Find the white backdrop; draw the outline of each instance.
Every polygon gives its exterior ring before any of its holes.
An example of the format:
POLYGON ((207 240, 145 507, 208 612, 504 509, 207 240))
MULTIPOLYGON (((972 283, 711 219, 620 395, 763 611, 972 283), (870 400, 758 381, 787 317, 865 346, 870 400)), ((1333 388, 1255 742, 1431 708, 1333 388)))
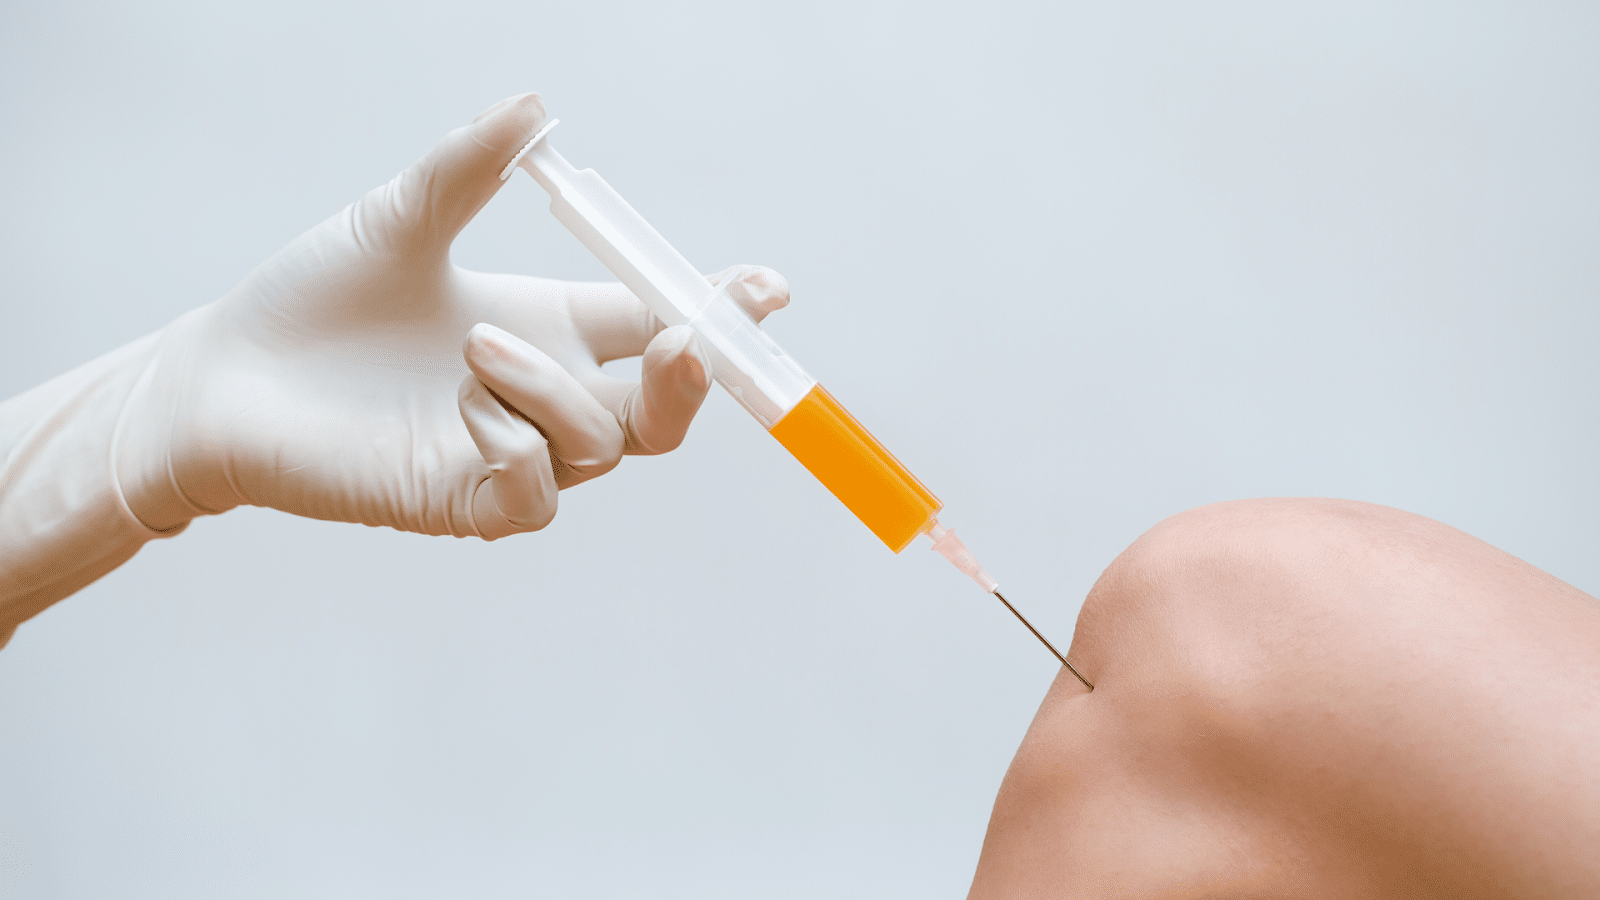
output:
MULTIPOLYGON (((218 296, 276 248, 412 161, 447 131, 507 94, 543 91, 568 159, 595 168, 703 269, 759 261, 790 277, 795 303, 769 329, 947 502, 947 517, 1044 632, 1066 645, 1082 596, 1118 550, 1163 516, 1210 501, 1264 495, 1332 495, 1400 506, 1461 527, 1589 591, 1600 592, 1600 357, 1600 15, 1592 4, 1282 4, 898 3, 336 3, 79 5, 12 0, 1 7, 0 396, 15 394, 218 296)), ((61 898, 930 897, 964 893, 1002 772, 1057 665, 1001 608, 920 544, 894 558, 720 391, 681 449, 569 491, 548 531, 487 544, 303 520, 253 508, 202 521, 23 627, 0 657, 0 895, 61 898)), ((605 274, 546 213, 543 193, 519 175, 457 243, 456 261, 473 268, 591 279, 605 274)))

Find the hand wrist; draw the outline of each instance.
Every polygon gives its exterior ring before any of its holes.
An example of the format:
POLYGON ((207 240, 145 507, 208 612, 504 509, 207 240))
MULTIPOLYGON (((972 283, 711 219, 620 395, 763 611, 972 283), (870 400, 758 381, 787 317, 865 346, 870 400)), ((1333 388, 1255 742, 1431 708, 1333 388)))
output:
POLYGON ((157 337, 152 335, 111 352, 0 404, 0 487, 5 493, 0 507, 0 546, 5 548, 4 565, 0 565, 0 636, 63 597, 85 586, 131 557, 146 541, 180 531, 184 520, 166 523, 167 531, 156 531, 127 506, 119 486, 118 425, 123 419, 135 386, 146 371, 157 337))
POLYGON ((137 522, 157 535, 176 533, 201 512, 193 507, 176 487, 167 464, 169 453, 159 446, 140 445, 140 441, 128 441, 126 435, 119 433, 117 442, 113 444, 113 470, 118 493, 127 511, 137 522))
POLYGON ((171 375, 162 371, 163 356, 171 337, 170 327, 153 341, 148 353, 137 363, 141 370, 118 418, 112 443, 112 467, 117 490, 127 512, 140 524, 159 537, 182 530, 191 519, 212 511, 200 508, 187 497, 177 483, 174 470, 175 440, 175 395, 168 381, 171 375))

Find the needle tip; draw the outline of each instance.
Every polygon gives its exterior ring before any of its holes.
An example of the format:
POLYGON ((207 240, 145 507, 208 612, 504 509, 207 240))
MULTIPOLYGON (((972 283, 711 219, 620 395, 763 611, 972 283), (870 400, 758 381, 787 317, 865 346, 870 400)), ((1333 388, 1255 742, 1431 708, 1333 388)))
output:
POLYGON ((1000 600, 1013 615, 1026 626, 1075 677, 1090 691, 1094 691, 1094 685, 1090 682, 1036 629, 1028 621, 1004 596, 995 586, 990 592, 1000 600))

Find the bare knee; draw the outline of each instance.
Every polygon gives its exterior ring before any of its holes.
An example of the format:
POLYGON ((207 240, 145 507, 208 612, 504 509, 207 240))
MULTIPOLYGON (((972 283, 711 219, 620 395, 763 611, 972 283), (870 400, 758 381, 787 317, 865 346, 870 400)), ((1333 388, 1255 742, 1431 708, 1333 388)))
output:
POLYGON ((1393 509, 1346 500, 1245 500, 1191 510, 1159 523, 1111 564, 1085 601, 1071 650, 1074 663, 1098 685, 1091 695, 1062 675, 1038 712, 998 797, 972 896, 1077 896, 1121 890, 1156 894, 1174 884, 1206 884, 1217 895, 1283 892, 1304 896, 1585 895, 1572 887, 1600 883, 1590 849, 1600 833, 1600 788, 1592 736, 1567 726, 1600 715, 1600 605, 1574 588, 1453 528, 1393 509), (1490 657, 1516 678, 1466 660, 1490 657))
POLYGON ((1392 583, 1410 583, 1470 558, 1480 565, 1485 552, 1536 575, 1543 574, 1459 531, 1426 518, 1387 507, 1347 500, 1285 498, 1231 501, 1192 509, 1163 520, 1128 547, 1105 571, 1084 602, 1072 646, 1073 661, 1094 681, 1128 676, 1160 659, 1162 678, 1207 681, 1247 678, 1250 667, 1277 666, 1328 630, 1373 627, 1394 613, 1392 583))

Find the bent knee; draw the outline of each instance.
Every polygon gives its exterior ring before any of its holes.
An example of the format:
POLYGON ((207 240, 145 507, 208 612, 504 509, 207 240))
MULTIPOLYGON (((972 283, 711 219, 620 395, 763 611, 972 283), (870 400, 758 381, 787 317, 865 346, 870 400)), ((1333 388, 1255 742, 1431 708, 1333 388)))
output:
MULTIPOLYGON (((1408 895, 1426 881, 1438 896, 1468 896, 1464 885, 1594 877, 1587 850, 1596 831, 1591 739, 1569 727, 1600 707, 1592 648, 1600 645, 1600 609, 1591 597, 1453 528, 1398 510, 1345 500, 1243 500, 1190 510, 1156 525, 1111 564, 1085 601, 1070 654, 1097 688, 1085 694, 1064 674, 1042 704, 997 800, 973 896, 1021 896, 1029 884, 1043 897, 1113 893, 1155 895, 1180 884, 1212 883, 1215 895, 1408 895), (1516 677, 1461 662, 1487 656, 1516 677), (1508 834, 1501 820, 1523 823, 1508 834)), ((1573 892, 1547 889, 1506 893, 1565 897, 1573 892)))
POLYGON ((1320 632, 1375 625, 1374 607, 1392 602, 1396 584, 1423 578, 1458 557, 1494 550, 1463 533, 1421 516, 1373 504, 1345 500, 1282 498, 1232 501, 1192 509, 1165 519, 1136 540, 1106 569, 1084 602, 1073 643, 1074 659, 1097 684, 1134 666, 1147 667, 1159 657, 1170 679, 1176 666, 1191 676, 1214 678, 1262 663, 1262 657, 1305 652, 1320 632))

